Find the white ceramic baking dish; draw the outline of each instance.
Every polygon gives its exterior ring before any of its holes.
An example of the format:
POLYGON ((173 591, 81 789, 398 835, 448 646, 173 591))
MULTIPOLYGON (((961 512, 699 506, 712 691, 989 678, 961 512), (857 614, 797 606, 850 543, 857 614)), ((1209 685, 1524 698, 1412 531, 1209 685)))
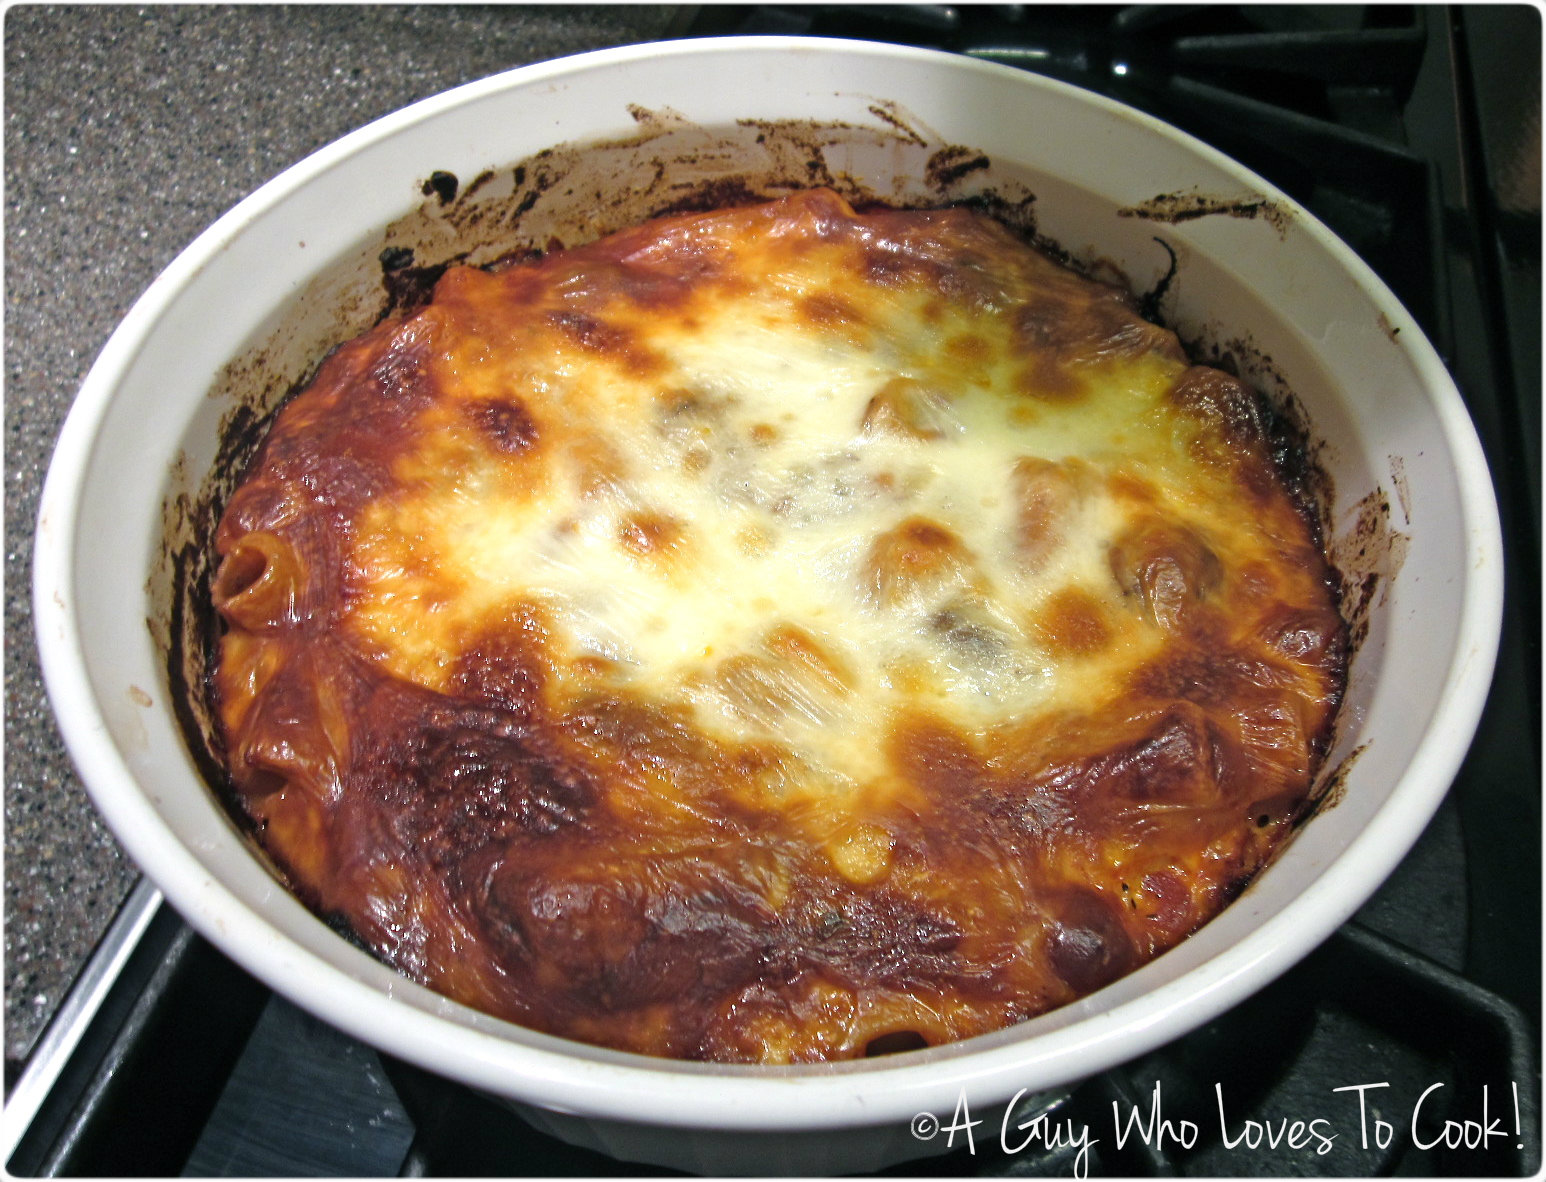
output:
POLYGON ((155 280, 102 351, 63 429, 42 499, 35 564, 36 616, 45 675, 65 739, 94 800, 131 856, 198 930, 272 987, 339 1027, 398 1056, 515 1102, 550 1132, 618 1155, 713 1172, 832 1172, 870 1168, 937 1148, 910 1135, 914 1113, 950 1114, 963 1093, 980 1113, 1014 1095, 1080 1078, 1157 1046, 1220 1013, 1302 957, 1356 909, 1403 856, 1439 803, 1469 743, 1489 683, 1499 630, 1502 564, 1495 505, 1483 457, 1452 381, 1408 314, 1347 247, 1282 194, 1211 149, 1140 113, 1038 76, 935 52, 848 42, 757 38, 687 42, 605 51, 518 70, 427 100, 358 131, 291 168, 221 218, 155 280), (1329 480, 1327 522, 1348 580, 1369 586, 1339 737, 1327 770, 1337 781, 1329 801, 1234 905, 1174 951, 1080 1002, 999 1034, 918 1052, 816 1068, 764 1069, 656 1061, 570 1043, 493 1021, 410 983, 351 945, 294 901, 252 853, 201 777, 179 726, 167 650, 177 565, 167 559, 209 479, 239 405, 271 405, 335 341, 363 328, 381 308, 379 252, 408 244, 421 264, 465 251, 484 258, 514 237, 579 241, 724 178, 755 187, 825 180, 892 200, 930 202, 985 194, 1077 261, 1152 292, 1177 260, 1159 312, 1188 342, 1233 358, 1244 375, 1303 412, 1329 480), (519 223, 505 216, 534 193, 519 223))

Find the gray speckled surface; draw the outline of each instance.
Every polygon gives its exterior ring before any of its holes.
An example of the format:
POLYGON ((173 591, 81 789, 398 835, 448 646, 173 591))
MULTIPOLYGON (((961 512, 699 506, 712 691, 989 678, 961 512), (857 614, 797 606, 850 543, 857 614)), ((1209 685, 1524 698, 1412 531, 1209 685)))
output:
POLYGON ((597 47, 656 39, 667 32, 671 10, 658 7, 151 7, 24 5, 5 11, 5 765, 5 1051, 9 1060, 26 1056, 138 875, 97 818, 65 755, 41 689, 28 596, 34 515, 51 447, 80 382, 112 329, 161 268, 222 212, 287 166, 348 131, 419 98, 507 68, 597 47))

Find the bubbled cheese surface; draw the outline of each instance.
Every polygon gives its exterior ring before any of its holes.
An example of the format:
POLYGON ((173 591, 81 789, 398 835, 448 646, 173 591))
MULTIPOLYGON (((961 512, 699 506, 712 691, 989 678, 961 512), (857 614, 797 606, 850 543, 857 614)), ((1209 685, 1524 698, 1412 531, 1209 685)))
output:
POLYGON ((284 413, 223 523, 216 599, 229 624, 217 686, 238 784, 276 859, 316 907, 342 913, 386 959, 464 1001, 548 1030, 653 1053, 775 1061, 857 1055, 884 1035, 943 1042, 1023 1018, 1130 969, 1204 921, 1252 873, 1303 806, 1341 683, 1340 623, 1313 531, 1275 471, 1255 399, 1224 375, 1191 367, 1171 334, 1137 318, 1123 294, 1077 277, 967 210, 859 212, 820 190, 753 208, 680 216, 504 270, 450 269, 427 308, 342 347, 284 413), (676 982, 669 997, 635 978, 648 973, 676 982), (704 968, 700 936, 727 960, 704 968))

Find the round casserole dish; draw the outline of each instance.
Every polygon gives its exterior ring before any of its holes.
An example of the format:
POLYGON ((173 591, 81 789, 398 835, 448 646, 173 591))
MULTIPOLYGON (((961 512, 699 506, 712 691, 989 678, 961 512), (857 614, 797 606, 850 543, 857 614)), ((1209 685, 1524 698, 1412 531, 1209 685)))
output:
POLYGON ((1201 144, 1127 108, 1033 75, 928 51, 833 41, 734 38, 605 51, 496 76, 405 109, 314 154, 234 208, 173 263, 132 310, 91 371, 61 436, 41 507, 34 577, 40 651, 61 729, 94 799, 127 850, 194 926, 269 985, 341 1028, 394 1054, 520 1104, 542 1128, 620 1156, 715 1172, 850 1171, 920 1155, 907 1123, 916 1112, 950 1113, 964 1090, 975 1108, 1081 1077, 1137 1055, 1211 1018, 1301 958, 1365 900, 1422 831, 1466 750, 1490 679, 1501 607, 1501 552, 1489 476, 1451 380, 1400 305, 1347 248, 1279 192, 1201 144), (176 595, 168 522, 206 486, 241 406, 272 404, 336 341, 364 328, 379 309, 382 248, 411 243, 418 263, 496 248, 497 217, 455 216, 431 182, 437 172, 469 182, 489 172, 489 200, 523 159, 563 166, 518 228, 575 242, 634 220, 693 186, 750 176, 793 185, 824 169, 888 200, 929 203, 989 193, 1034 216, 1034 230, 1085 266, 1120 271, 1137 291, 1154 291, 1176 263, 1159 312, 1188 343, 1233 355, 1244 376, 1301 407, 1333 491, 1327 510, 1332 541, 1379 535, 1384 566, 1345 572, 1377 579, 1362 612, 1339 738, 1326 767, 1337 790, 1264 874, 1218 919, 1154 963, 1073 1005, 999 1034, 899 1056, 816 1068, 741 1068, 662 1062, 577 1045, 496 1022, 417 987, 359 951, 302 908, 263 868, 200 775, 177 720, 180 689, 168 676, 168 616, 176 595), (1175 200, 1220 213, 1167 222, 1175 200))

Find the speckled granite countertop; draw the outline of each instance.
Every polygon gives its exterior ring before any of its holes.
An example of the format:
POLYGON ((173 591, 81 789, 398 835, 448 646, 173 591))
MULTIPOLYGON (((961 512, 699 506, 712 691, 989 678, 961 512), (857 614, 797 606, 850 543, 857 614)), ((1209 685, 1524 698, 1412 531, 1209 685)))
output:
POLYGON ((651 6, 576 7, 151 7, 24 5, 5 12, 5 801, 5 1052, 9 1062, 25 1058, 138 876, 96 816, 63 750, 41 687, 30 612, 30 553, 38 497, 55 437, 87 369, 116 324, 157 273, 222 212, 287 166, 348 131, 417 99, 508 68, 597 47, 656 39, 670 32, 671 9, 651 6))

